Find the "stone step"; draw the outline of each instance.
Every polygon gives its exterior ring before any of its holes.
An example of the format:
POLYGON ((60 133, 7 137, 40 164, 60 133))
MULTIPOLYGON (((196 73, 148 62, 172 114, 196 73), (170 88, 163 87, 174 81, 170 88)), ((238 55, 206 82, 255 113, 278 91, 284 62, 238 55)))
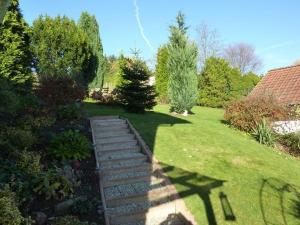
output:
POLYGON ((126 153, 141 152, 141 146, 140 148, 137 144, 137 146, 129 148, 125 148, 117 149, 108 150, 102 151, 104 150, 98 150, 96 146, 96 154, 99 155, 105 154, 108 153, 126 153))
POLYGON ((134 159, 122 160, 115 162, 108 162, 100 163, 100 169, 101 171, 113 169, 121 169, 118 171, 122 171, 127 168, 130 168, 138 166, 142 166, 142 164, 148 163, 147 157, 143 157, 143 158, 134 159))
POLYGON ((115 120, 110 120, 96 121, 94 124, 97 126, 105 127, 108 126, 121 125, 126 124, 126 121, 121 119, 117 119, 115 120))
POLYGON ((147 181, 152 174, 152 173, 151 169, 143 169, 145 170, 137 171, 133 171, 123 172, 112 174, 106 175, 103 177, 104 187, 114 186, 116 185, 132 183, 142 181, 147 181))
POLYGON ((143 171, 143 172, 147 171, 152 171, 152 164, 148 162, 144 162, 134 163, 134 160, 131 165, 130 163, 122 167, 114 168, 107 168, 101 169, 100 167, 100 172, 103 176, 107 176, 119 174, 129 172, 138 172, 143 171))
POLYGON ((129 133, 122 136, 110 137, 101 138, 97 138, 96 142, 100 144, 102 144, 117 143, 124 142, 134 140, 135 140, 135 136, 132 134, 129 133))
POLYGON ((126 135, 131 134, 129 129, 122 129, 120 130, 114 130, 112 131, 102 130, 98 132, 94 132, 96 133, 95 136, 96 142, 98 139, 105 138, 118 137, 126 135))
POLYGON ((123 129, 128 129, 128 125, 126 124, 119 124, 115 125, 111 125, 107 126, 95 125, 95 128, 96 132, 99 131, 111 131, 123 129))
MULTIPOLYGON (((120 224, 129 224, 133 223, 134 224, 138 221, 145 221, 141 224, 161 225, 164 220, 165 222, 168 216, 176 213, 176 203, 172 202, 167 203, 159 205, 155 203, 151 203, 150 201, 143 201, 145 202, 132 203, 108 209, 108 213, 110 220, 111 225, 120 224)), ((165 223, 168 224, 174 224, 172 223, 165 223)), ((182 225, 185 223, 180 223, 182 225)))
POLYGON ((160 186, 162 187, 155 188, 150 190, 137 192, 129 194, 125 196, 106 199, 106 202, 108 207, 116 207, 118 206, 127 204, 140 202, 147 201, 151 202, 152 205, 156 205, 163 204, 169 201, 172 194, 166 186, 160 186))
POLYGON ((107 152, 103 154, 97 154, 97 159, 99 159, 100 163, 100 164, 108 162, 114 162, 122 160, 135 159, 143 158, 147 157, 146 155, 140 152, 116 152, 118 153, 112 152, 107 152))
POLYGON ((109 187, 118 185, 134 183, 139 182, 148 181, 150 176, 152 175, 150 174, 148 175, 142 176, 130 177, 125 179, 113 180, 108 180, 103 182, 103 186, 105 187, 109 187))
POLYGON ((137 146, 137 140, 130 140, 132 141, 128 141, 120 143, 114 143, 102 144, 98 144, 97 142, 96 146, 97 150, 104 151, 112 150, 123 149, 133 148, 137 146))

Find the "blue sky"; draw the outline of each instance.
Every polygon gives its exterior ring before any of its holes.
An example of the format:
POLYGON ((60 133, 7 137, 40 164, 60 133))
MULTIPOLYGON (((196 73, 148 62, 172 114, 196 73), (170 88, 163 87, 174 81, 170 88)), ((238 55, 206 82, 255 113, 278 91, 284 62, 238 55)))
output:
POLYGON ((21 8, 26 20, 31 24, 34 19, 41 14, 47 14, 51 16, 62 15, 67 15, 77 21, 82 11, 87 11, 96 15, 99 24, 104 50, 107 55, 113 54, 118 55, 120 52, 129 53, 131 48, 139 48, 142 52, 142 56, 147 60, 152 60, 155 56, 155 52, 160 45, 168 41, 168 26, 174 22, 176 14, 180 10, 186 14, 187 23, 190 27, 189 34, 192 39, 197 40, 197 35, 196 30, 197 26, 203 22, 207 23, 211 27, 217 29, 219 33, 224 46, 238 42, 246 42, 255 46, 258 55, 262 58, 264 66, 262 72, 267 71, 269 69, 289 65, 300 58, 300 21, 299 17, 300 5, 300 0, 288 0, 284 1, 274 0, 239 0, 216 0, 212 1, 196 0, 137 0, 140 22, 145 34, 143 39, 136 16, 136 9, 134 4, 134 0, 45 0, 41 1, 35 0, 20 0, 21 8), (151 46, 153 46, 154 52, 145 40, 145 37, 149 40, 151 46))

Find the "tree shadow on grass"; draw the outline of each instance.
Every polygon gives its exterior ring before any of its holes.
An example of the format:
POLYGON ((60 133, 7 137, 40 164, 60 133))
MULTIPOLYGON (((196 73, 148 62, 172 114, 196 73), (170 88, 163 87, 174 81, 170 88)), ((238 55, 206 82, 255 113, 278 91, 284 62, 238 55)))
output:
POLYGON ((265 225, 281 224, 285 225, 300 224, 300 187, 290 184, 275 178, 269 178, 262 180, 261 186, 259 194, 259 198, 261 211, 263 219, 265 225), (272 205, 270 205, 270 198, 275 199, 272 201, 277 203, 272 205))

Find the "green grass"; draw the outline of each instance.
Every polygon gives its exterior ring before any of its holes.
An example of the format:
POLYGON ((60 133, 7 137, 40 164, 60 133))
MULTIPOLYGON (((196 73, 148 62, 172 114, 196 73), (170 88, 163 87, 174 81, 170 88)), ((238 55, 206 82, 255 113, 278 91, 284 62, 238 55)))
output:
POLYGON ((300 161, 275 149, 261 145, 248 135, 231 128, 222 122, 223 110, 199 107, 193 109, 194 114, 187 117, 170 115, 167 106, 157 106, 154 110, 143 115, 129 114, 117 107, 107 107, 87 102, 85 106, 90 116, 101 115, 119 115, 127 117, 139 131, 153 151, 155 157, 159 160, 199 224, 248 224, 252 225, 257 224, 300 224, 300 161), (223 212, 221 201, 222 200, 226 213, 223 212), (225 220, 225 213, 229 217, 225 220))

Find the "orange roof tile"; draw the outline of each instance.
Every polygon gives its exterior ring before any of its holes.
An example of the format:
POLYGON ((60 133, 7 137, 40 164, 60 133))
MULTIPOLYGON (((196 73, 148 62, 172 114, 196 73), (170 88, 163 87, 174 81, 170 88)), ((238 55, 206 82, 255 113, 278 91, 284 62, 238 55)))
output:
POLYGON ((279 103, 289 105, 300 104, 300 65, 296 65, 298 66, 293 66, 270 70, 267 74, 257 85, 249 95, 251 97, 257 97, 265 95, 272 95, 277 99, 279 103))

